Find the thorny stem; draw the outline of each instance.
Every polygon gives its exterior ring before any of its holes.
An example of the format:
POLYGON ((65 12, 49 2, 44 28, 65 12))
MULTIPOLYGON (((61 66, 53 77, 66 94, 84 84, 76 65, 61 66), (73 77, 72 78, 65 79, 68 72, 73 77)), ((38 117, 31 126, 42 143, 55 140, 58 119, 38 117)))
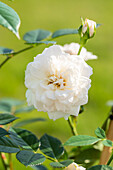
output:
MULTIPOLYGON (((111 162, 111 157, 113 158, 113 156, 112 156, 110 157, 112 151, 112 147, 110 147, 104 146, 104 148, 101 155, 100 162, 99 164, 102 165, 106 165, 106 164, 111 162)), ((113 141, 113 121, 111 118, 110 122, 109 127, 107 134, 107 139, 113 141)), ((113 117, 113 114, 112 115, 113 117)))
POLYGON ((73 135, 77 136, 78 134, 76 128, 76 123, 77 119, 76 121, 77 118, 74 116, 69 116, 68 121, 69 124, 73 135))

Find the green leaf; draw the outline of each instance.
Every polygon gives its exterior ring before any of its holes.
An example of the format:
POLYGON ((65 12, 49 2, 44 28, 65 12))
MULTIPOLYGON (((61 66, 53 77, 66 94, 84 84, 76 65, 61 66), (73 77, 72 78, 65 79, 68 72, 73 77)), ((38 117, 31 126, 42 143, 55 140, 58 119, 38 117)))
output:
POLYGON ((112 147, 113 145, 112 141, 110 140, 103 140, 102 142, 105 146, 112 147))
POLYGON ((37 150, 39 146, 39 141, 37 137, 31 132, 27 130, 18 128, 10 128, 10 135, 9 135, 13 140, 14 142, 15 140, 15 143, 25 149, 37 151, 37 150))
POLYGON ((40 148, 43 153, 48 156, 53 158, 57 159, 63 154, 64 150, 64 149, 65 148, 61 147, 61 143, 59 139, 53 137, 46 134, 44 134, 41 138, 40 140, 41 144, 40 148))
POLYGON ((72 162, 73 164, 73 160, 69 159, 67 160, 65 160, 59 163, 63 164, 65 167, 69 166, 72 162))
POLYGON ((6 130, 0 127, 0 137, 2 137, 9 134, 6 130))
POLYGON ((18 119, 18 118, 12 115, 5 113, 1 114, 0 115, 0 125, 5 125, 12 122, 17 119, 18 119))
POLYGON ((30 124, 36 122, 41 121, 45 121, 45 119, 43 118, 36 118, 32 119, 29 119, 21 121, 15 124, 14 127, 20 127, 26 125, 30 123, 30 124))
POLYGON ((36 154, 30 151, 22 150, 24 151, 19 151, 21 152, 17 153, 16 157, 20 162, 26 166, 35 165, 36 165, 40 164, 44 162, 46 158, 41 154, 36 154))
MULTIPOLYGON (((73 156, 76 161, 77 164, 83 164, 83 166, 87 167, 91 167, 92 164, 93 166, 95 162, 100 159, 100 155, 101 153, 98 149, 90 148, 88 149, 80 150, 80 153, 75 156, 74 156, 73 156)), ((75 155, 76 154, 76 150, 74 154, 75 155)))
POLYGON ((73 136, 67 140, 64 144, 64 146, 81 146, 90 145, 95 143, 101 140, 101 139, 95 137, 84 135, 80 135, 76 136, 73 136))
POLYGON ((13 50, 8 48, 2 47, 0 47, 0 54, 5 54, 3 55, 7 54, 11 54, 13 51, 13 50))
POLYGON ((73 164, 73 160, 69 160, 71 159, 60 162, 54 162, 50 163, 51 166, 55 168, 61 168, 69 166, 72 162, 73 164))
POLYGON ((1 2, 0 3, 0 25, 1 25, 7 28, 11 31, 19 38, 19 34, 18 31, 20 24, 20 19, 18 15, 12 8, 5 4, 1 2))
POLYGON ((41 165, 38 165, 30 167, 33 168, 35 170, 47 170, 47 168, 45 166, 41 165))
POLYGON ((14 141, 9 138, 4 136, 5 137, 1 137, 0 140, 0 152, 11 153, 15 153, 20 151, 19 147, 16 145, 14 141))
POLYGON ((24 101, 18 100, 14 98, 3 98, 1 99, 0 100, 0 104, 6 104, 11 106, 12 107, 13 106, 17 106, 21 105, 25 103, 24 101))
POLYGON ((35 109, 33 106, 26 106, 28 107, 24 107, 17 109, 16 108, 15 114, 19 113, 28 112, 29 112, 35 109))
POLYGON ((95 166, 94 166, 90 168, 87 169, 89 170, 113 170, 113 167, 112 167, 105 165, 97 165, 95 166))
POLYGON ((63 155, 59 158, 62 160, 64 160, 68 159, 69 155, 68 157, 68 152, 64 149, 63 155))
POLYGON ((102 139, 106 138, 106 136, 105 131, 101 128, 98 127, 95 131, 96 136, 102 139))
POLYGON ((5 112, 10 113, 12 109, 12 107, 8 104, 0 101, 0 110, 1 112, 5 112))
POLYGON ((59 162, 53 162, 49 164, 51 165, 51 166, 55 168, 65 168, 65 166, 59 162))
POLYGON ((30 31, 26 33, 23 37, 24 40, 29 43, 35 43, 33 42, 37 43, 37 42, 42 40, 45 39, 51 35, 51 32, 46 30, 41 29, 37 29, 37 30, 30 31))
POLYGON ((52 34, 52 38, 54 38, 65 35, 74 34, 78 34, 78 30, 76 29, 61 29, 56 31, 52 34))
POLYGON ((56 41, 33 41, 35 42, 32 41, 30 42, 25 43, 28 44, 47 44, 45 45, 52 44, 56 44, 56 41))

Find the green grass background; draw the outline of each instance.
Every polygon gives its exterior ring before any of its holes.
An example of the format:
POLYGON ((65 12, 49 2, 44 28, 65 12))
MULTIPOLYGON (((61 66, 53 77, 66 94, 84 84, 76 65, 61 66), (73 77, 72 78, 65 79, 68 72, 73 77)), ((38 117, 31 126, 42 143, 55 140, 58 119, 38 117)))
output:
MULTIPOLYGON (((86 18, 86 17, 95 21, 103 25, 97 29, 96 35, 93 39, 89 40, 86 46, 87 50, 91 51, 98 56, 98 60, 88 61, 88 64, 93 67, 93 74, 91 77, 92 81, 92 85, 89 91, 89 101, 87 105, 85 105, 85 112, 78 117, 77 129, 79 134, 94 135, 94 131, 97 127, 101 127, 101 126, 108 114, 110 108, 106 106, 106 102, 113 99, 113 0, 97 0, 93 1, 89 0, 48 0, 15 0, 14 2, 10 2, 7 0, 1 0, 16 10, 19 15, 21 20, 20 33, 21 38, 19 41, 15 35, 8 30, 0 26, 0 46, 8 47, 17 51, 21 49, 26 47, 22 38, 24 34, 28 31, 40 28, 52 31, 52 32, 58 29, 67 28, 77 28, 81 25, 80 17, 86 18)), ((13 97, 19 99, 26 100, 25 97, 26 87, 25 89, 24 80, 25 70, 28 63, 32 61, 35 56, 48 46, 42 45, 40 46, 20 54, 16 56, 10 60, 1 68, 0 73, 0 97, 13 97)), ((67 140, 71 135, 71 131, 69 127, 67 122, 62 118, 55 121, 49 119, 46 113, 34 111, 28 114, 22 114, 18 116, 22 119, 39 117, 43 117, 48 120, 45 122, 40 122, 24 126, 24 128, 28 129, 35 133, 38 137, 42 136, 45 132, 49 134, 59 138, 63 142, 67 140)), ((60 38, 56 38, 57 43, 62 45, 68 43, 75 42, 79 42, 79 35, 69 35, 60 38)), ((30 168, 26 168, 21 164, 15 160, 15 170, 32 169, 30 168)), ((1 56, 0 61, 2 61, 5 57, 1 56)))

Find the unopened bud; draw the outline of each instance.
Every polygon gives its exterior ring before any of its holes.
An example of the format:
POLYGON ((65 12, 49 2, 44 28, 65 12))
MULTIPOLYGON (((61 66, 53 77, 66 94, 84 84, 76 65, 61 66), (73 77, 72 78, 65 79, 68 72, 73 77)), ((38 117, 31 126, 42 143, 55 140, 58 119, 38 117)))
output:
POLYGON ((93 21, 86 18, 84 23, 82 27, 82 32, 83 36, 86 32, 90 35, 88 36, 91 37, 94 35, 96 26, 96 22, 93 21))

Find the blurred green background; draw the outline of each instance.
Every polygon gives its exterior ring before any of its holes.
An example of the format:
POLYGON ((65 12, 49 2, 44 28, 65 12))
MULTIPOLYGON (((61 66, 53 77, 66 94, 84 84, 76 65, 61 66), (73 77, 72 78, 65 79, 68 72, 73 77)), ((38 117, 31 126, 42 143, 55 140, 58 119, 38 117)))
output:
MULTIPOLYGON (((92 81, 92 85, 89 91, 89 101, 87 105, 85 105, 85 112, 78 117, 77 129, 79 134, 94 135, 94 131, 97 127, 101 127, 101 126, 108 114, 110 108, 106 106, 106 102, 113 99, 113 33, 113 0, 102 1, 104 0, 97 0, 93 1, 89 0, 48 0, 16 0, 13 2, 6 0, 1 1, 5 3, 14 8, 19 15, 21 20, 20 33, 21 38, 19 41, 15 35, 8 30, 0 26, 0 46, 8 47, 17 51, 21 49, 26 47, 22 38, 24 34, 28 31, 40 28, 52 31, 52 32, 58 29, 67 28, 77 28, 81 25, 80 17, 86 18, 86 17, 95 21, 103 25, 97 29, 96 35, 93 39, 89 40, 86 46, 87 50, 92 52, 98 56, 98 60, 88 61, 88 64, 93 67, 93 74, 91 77, 92 81)), ((48 46, 42 45, 20 54, 16 56, 10 60, 1 68, 0 73, 0 97, 13 97, 19 99, 26 100, 25 95, 26 89, 24 84, 24 80, 25 70, 28 63, 32 61, 35 56, 48 46)), ((57 137, 63 142, 67 140, 71 135, 71 131, 69 127, 67 122, 62 118, 55 121, 49 119, 46 113, 34 111, 28 114, 22 114, 18 116, 22 119, 33 117, 43 117, 48 120, 45 122, 40 122, 24 126, 24 128, 28 129, 35 133, 38 137, 42 136, 45 132, 50 135, 57 137)), ((75 42, 79 42, 79 35, 69 35, 60 38, 56 38, 57 43, 62 45, 68 43, 75 42)), ((21 168, 26 169, 25 167, 16 161, 15 170, 17 170, 21 168)), ((6 57, 1 56, 0 61, 1 61, 6 57)), ((30 168, 26 168, 29 170, 30 168)))

